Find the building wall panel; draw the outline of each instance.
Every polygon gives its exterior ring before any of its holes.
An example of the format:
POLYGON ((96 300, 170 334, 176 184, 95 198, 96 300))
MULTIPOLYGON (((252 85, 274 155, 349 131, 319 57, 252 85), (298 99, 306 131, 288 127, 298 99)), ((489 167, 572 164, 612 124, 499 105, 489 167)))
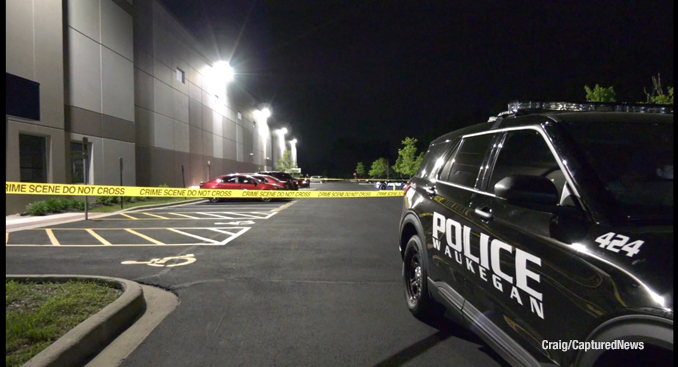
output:
POLYGON ((183 122, 174 120, 174 149, 179 152, 183 152, 187 153, 190 152, 189 131, 189 125, 183 122))
POLYGON ((101 48, 99 44, 74 29, 68 28, 68 44, 69 62, 68 66, 69 86, 69 103, 74 106, 100 113, 102 112, 101 103, 101 48))
POLYGON ((98 43, 101 43, 100 10, 100 0, 67 0, 67 21, 69 26, 98 43))
POLYGON ((134 61, 133 50, 133 20, 131 15, 126 12, 111 0, 100 0, 101 12, 101 43, 108 48, 112 50, 130 61, 134 61))
POLYGON ((102 95, 103 114, 134 122, 134 69, 132 61, 125 58, 103 46, 102 48, 102 61, 103 69, 102 78, 103 82, 102 95))

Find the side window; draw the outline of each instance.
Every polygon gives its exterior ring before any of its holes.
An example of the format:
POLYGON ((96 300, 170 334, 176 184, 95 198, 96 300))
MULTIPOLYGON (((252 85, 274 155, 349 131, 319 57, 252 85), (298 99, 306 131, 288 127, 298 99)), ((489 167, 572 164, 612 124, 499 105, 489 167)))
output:
POLYGON ((444 142, 429 146, 426 152, 423 160, 419 167, 416 177, 425 178, 435 178, 442 165, 443 161, 446 150, 449 148, 449 144, 444 142))
POLYGON ((227 177, 229 178, 225 178, 221 181, 224 183, 236 183, 237 181, 237 177, 227 177))
POLYGON ((525 175, 546 177, 554 183, 560 195, 566 183, 565 178, 546 142, 540 133, 534 130, 520 130, 508 132, 499 152, 488 186, 487 191, 494 192, 494 187, 497 182, 506 177, 512 175, 525 175))
POLYGON ((84 183, 84 175, 83 152, 83 144, 80 142, 70 142, 71 156, 71 183, 74 184, 80 183, 84 183))
POLYGON ((47 138, 44 137, 20 134, 19 136, 20 158, 20 182, 28 182, 47 183, 47 138))
POLYGON ((472 188, 476 185, 484 160, 494 136, 494 134, 485 134, 482 135, 464 138, 457 152, 443 169, 440 179, 452 183, 472 188))
POLYGON ((240 183, 245 184, 254 185, 254 181, 252 179, 245 177, 241 177, 240 179, 240 183))

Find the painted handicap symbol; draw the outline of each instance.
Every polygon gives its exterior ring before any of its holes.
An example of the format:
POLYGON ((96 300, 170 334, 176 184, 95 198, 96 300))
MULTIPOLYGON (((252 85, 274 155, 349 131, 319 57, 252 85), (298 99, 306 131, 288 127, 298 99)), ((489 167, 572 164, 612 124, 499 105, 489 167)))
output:
POLYGON ((161 258, 155 258, 148 261, 138 261, 132 260, 120 262, 125 265, 132 265, 136 264, 141 265, 147 265, 157 267, 173 267, 186 265, 194 263, 197 260, 192 253, 187 255, 161 258))

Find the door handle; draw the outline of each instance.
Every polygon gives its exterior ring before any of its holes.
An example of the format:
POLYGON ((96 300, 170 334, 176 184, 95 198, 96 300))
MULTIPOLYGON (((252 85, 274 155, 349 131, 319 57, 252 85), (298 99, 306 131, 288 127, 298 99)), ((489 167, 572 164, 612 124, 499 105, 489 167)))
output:
POLYGON ((493 215, 490 208, 485 206, 486 207, 483 207, 475 208, 474 213, 483 220, 488 221, 492 219, 493 215))
POLYGON ((431 197, 436 195, 436 190, 434 186, 426 186, 428 187, 424 187, 424 189, 429 196, 431 196, 431 197))

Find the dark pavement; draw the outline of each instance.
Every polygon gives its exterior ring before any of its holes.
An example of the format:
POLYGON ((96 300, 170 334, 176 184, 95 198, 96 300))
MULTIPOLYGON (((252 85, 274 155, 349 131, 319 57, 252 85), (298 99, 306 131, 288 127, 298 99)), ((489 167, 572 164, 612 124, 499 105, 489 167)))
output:
MULTIPOLYGON (((54 246, 42 237, 40 246, 6 247, 6 273, 81 274, 112 276, 164 288, 179 295, 179 305, 121 365, 126 366, 430 366, 434 365, 497 366, 506 364, 474 335, 451 323, 437 325, 444 330, 438 330, 417 320, 407 312, 401 282, 401 262, 397 247, 398 223, 402 207, 402 198, 365 198, 361 199, 310 199, 294 201, 206 203, 156 209, 146 212, 168 218, 174 214, 209 213, 227 218, 199 219, 166 219, 129 214, 143 219, 106 220, 72 223, 51 227, 61 246, 54 246), (152 266, 145 264, 122 265, 124 261, 150 262, 154 259, 193 255, 194 263, 172 260, 152 266), (101 235, 110 246, 86 236, 87 228, 101 235), (229 235, 215 229, 237 234, 236 228, 249 228, 221 245, 229 235), (129 229, 162 243, 142 242, 143 238, 125 230, 129 229), (70 235, 63 228, 79 228, 70 235), (243 224, 214 224, 229 222, 255 222, 243 224), (117 231, 119 237, 112 236, 106 231, 117 231), (79 242, 87 247, 68 247, 79 242), (166 228, 181 228, 179 234, 166 228), (145 228, 164 228, 164 232, 145 228), (229 219, 239 216, 250 219, 229 219)), ((312 185, 320 190, 372 190, 370 186, 341 182, 312 185)), ((22 231, 9 234, 9 244, 29 241, 32 235, 38 242, 38 234, 22 231)))

